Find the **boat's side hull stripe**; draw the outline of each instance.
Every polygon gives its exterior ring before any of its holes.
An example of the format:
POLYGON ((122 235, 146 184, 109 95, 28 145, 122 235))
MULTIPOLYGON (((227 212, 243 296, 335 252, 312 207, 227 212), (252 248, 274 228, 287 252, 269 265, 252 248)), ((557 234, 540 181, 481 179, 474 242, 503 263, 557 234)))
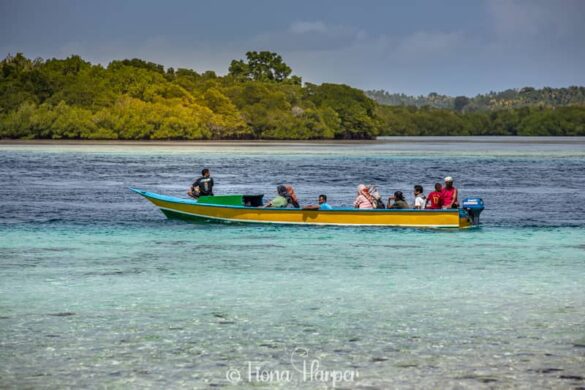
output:
POLYGON ((431 225, 409 224, 366 224, 336 223, 303 222, 294 222, 272 221, 266 221, 243 219, 213 217, 206 215, 180 211, 163 207, 159 209, 174 213, 183 214, 183 215, 205 220, 214 220, 224 222, 256 223, 266 224, 299 225, 310 225, 333 226, 375 226, 379 227, 383 226, 418 227, 441 228, 459 228, 459 225, 431 225))

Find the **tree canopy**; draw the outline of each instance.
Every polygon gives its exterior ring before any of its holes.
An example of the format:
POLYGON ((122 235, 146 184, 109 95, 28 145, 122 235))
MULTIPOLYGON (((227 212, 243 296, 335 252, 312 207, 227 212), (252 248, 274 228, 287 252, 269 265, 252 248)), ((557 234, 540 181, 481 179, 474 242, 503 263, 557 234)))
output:
POLYGON ((188 69, 166 69, 161 65, 139 59, 114 60, 106 67, 94 65, 75 55, 65 59, 31 60, 20 54, 6 57, 0 64, 0 138, 134 139, 296 139, 347 138, 370 138, 376 135, 373 102, 360 91, 351 89, 351 95, 329 96, 325 99, 315 99, 330 89, 332 85, 310 86, 312 94, 308 94, 299 77, 291 76, 292 71, 279 54, 268 52, 247 52, 247 61, 233 60, 229 75, 220 78, 212 70, 201 73, 188 69))
MULTIPOLYGON (((147 140, 152 139, 186 140, 195 139, 368 139, 380 135, 585 135, 585 107, 572 103, 581 92, 580 88, 570 88, 570 97, 547 90, 547 96, 557 96, 560 105, 512 105, 489 110, 474 110, 478 98, 456 97, 447 109, 427 106, 391 106, 378 104, 361 91, 346 85, 302 83, 278 53, 264 52, 246 52, 246 60, 233 60, 227 76, 219 76, 213 71, 198 72, 183 68, 174 69, 139 59, 116 60, 105 66, 93 64, 76 55, 61 59, 30 59, 19 53, 0 61, 0 138, 107 139, 147 140)), ((508 95, 512 99, 520 95, 525 99, 538 101, 539 90, 526 89, 508 95)), ((437 102, 444 101, 442 95, 432 94, 428 97, 437 102)))
POLYGON ((229 70, 230 75, 238 79, 246 79, 260 81, 268 81, 281 82, 288 81, 295 84, 301 84, 301 79, 297 76, 289 77, 293 70, 283 61, 281 56, 276 53, 267 51, 255 52, 257 51, 248 51, 246 54, 247 62, 243 60, 233 60, 230 65, 229 70))
POLYGON ((567 88, 554 88, 546 87, 539 89, 528 87, 517 89, 510 89, 499 92, 490 92, 486 94, 480 94, 474 97, 459 96, 455 97, 430 92, 427 96, 409 96, 404 94, 392 93, 382 90, 376 90, 366 91, 366 94, 380 104, 396 106, 410 106, 423 107, 428 106, 433 108, 448 109, 453 109, 466 112, 489 111, 527 107, 542 107, 551 108, 569 106, 585 106, 585 87, 571 86, 567 88))

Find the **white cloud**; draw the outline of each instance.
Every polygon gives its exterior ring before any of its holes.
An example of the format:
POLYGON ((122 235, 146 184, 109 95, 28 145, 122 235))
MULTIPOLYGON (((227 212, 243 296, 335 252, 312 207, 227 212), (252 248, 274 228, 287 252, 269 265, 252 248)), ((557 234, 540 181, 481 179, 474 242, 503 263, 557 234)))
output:
POLYGON ((298 21, 291 24, 289 31, 295 34, 302 34, 310 32, 316 32, 323 33, 327 31, 326 24, 321 21, 313 21, 315 22, 307 21, 298 21))

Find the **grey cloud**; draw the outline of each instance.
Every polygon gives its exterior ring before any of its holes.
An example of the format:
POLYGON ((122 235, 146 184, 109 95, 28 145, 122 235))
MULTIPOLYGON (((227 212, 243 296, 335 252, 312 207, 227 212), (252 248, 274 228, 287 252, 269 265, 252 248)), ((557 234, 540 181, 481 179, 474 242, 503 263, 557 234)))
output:
POLYGON ((358 4, 347 0, 324 2, 297 1, 274 4, 221 0, 211 3, 176 2, 164 6, 153 2, 141 8, 139 0, 130 0, 124 7, 114 0, 107 0, 103 3, 80 2, 74 7, 66 0, 52 2, 0 1, 0 55, 21 51, 32 57, 63 57, 76 53, 94 62, 105 64, 114 59, 137 57, 174 67, 188 67, 198 71, 213 70, 224 75, 232 59, 243 58, 247 50, 270 50, 278 52, 297 74, 307 81, 344 83, 363 88, 384 88, 398 92, 425 94, 432 91, 453 94, 473 94, 510 87, 585 84, 585 22, 585 0, 482 0, 478 1, 446 0, 439 4, 433 1, 399 2, 363 1, 358 4))
POLYGON ((366 34, 361 30, 350 26, 338 25, 328 25, 321 21, 298 21, 291 24, 288 28, 277 31, 266 32, 258 35, 248 43, 254 47, 269 48, 278 48, 279 50, 294 51, 330 51, 352 46, 366 38, 366 34))
POLYGON ((585 27, 584 23, 585 17, 585 2, 581 0, 550 1, 546 0, 493 0, 488 3, 488 9, 493 19, 493 25, 496 35, 501 39, 510 39, 514 40, 527 38, 564 39, 576 35, 584 39, 585 27))

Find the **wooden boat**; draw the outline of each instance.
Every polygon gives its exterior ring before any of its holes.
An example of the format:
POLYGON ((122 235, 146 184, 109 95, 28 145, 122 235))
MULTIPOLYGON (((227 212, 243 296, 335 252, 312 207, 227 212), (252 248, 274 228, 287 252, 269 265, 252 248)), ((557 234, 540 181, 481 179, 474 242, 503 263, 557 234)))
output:
POLYGON ((213 222, 231 222, 310 225, 328 225, 351 226, 355 225, 372 226, 424 227, 443 228, 466 228, 479 224, 479 215, 483 209, 483 202, 479 198, 465 200, 462 209, 438 210, 388 209, 359 210, 351 208, 335 208, 331 210, 310 210, 287 208, 261 208, 263 195, 224 195, 205 197, 201 197, 197 200, 167 196, 132 188, 131 190, 143 196, 155 205, 169 218, 174 218, 213 222))

